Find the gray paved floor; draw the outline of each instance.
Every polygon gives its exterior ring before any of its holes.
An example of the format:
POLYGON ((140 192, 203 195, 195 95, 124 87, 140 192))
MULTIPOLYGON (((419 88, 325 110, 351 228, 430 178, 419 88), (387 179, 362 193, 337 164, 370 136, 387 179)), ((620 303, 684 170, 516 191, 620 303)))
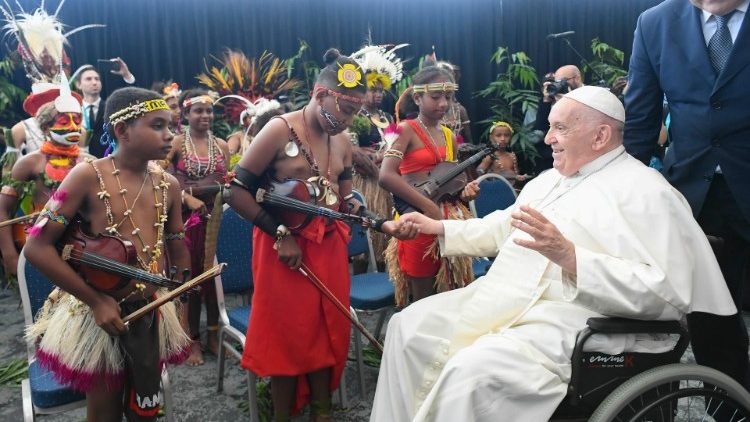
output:
MULTIPOLYGON (((249 416, 240 409, 240 405, 246 396, 246 387, 244 371, 240 369, 235 359, 229 359, 225 381, 225 392, 221 394, 216 393, 217 367, 217 359, 207 353, 204 366, 196 367, 178 366, 169 368, 175 403, 175 416, 176 421, 197 422, 228 421, 247 420, 249 416)), ((22 338, 23 318, 20 300, 16 294, 8 290, 0 289, 0 364, 16 358, 26 357, 25 345, 22 338)), ((335 420, 345 422, 368 421, 377 375, 377 369, 365 365, 365 396, 360 395, 355 362, 349 360, 345 374, 345 380, 348 404, 345 408, 338 406, 334 415, 335 420)), ((20 388, 0 387, 0 421, 23 421, 20 388)), ((63 414, 42 417, 37 420, 47 422, 78 422, 85 421, 85 412, 83 408, 63 414)), ((362 320, 369 329, 374 330, 375 318, 366 316, 362 320)), ((689 347, 682 362, 693 362, 693 357, 689 347)), ((239 298, 227 298, 228 304, 239 303, 239 298)), ((307 421, 307 417, 301 416, 295 421, 307 421)), ((750 327, 750 318, 745 315, 746 324, 750 327)))
MULTIPOLYGON (((227 366, 224 395, 216 393, 217 369, 217 359, 208 353, 205 364, 199 367, 175 366, 169 368, 170 379, 172 383, 176 420, 188 422, 210 422, 248 420, 248 415, 242 412, 239 406, 246 396, 246 384, 243 370, 239 368, 237 360, 230 359, 227 366)), ((26 351, 22 336, 23 326, 23 318, 20 300, 16 294, 0 288, 0 364, 15 358, 26 357, 26 351)), ((367 389, 365 400, 359 395, 356 365, 350 360, 345 373, 346 379, 348 404, 347 408, 338 407, 334 415, 336 421, 352 422, 367 421, 372 400, 377 372, 375 368, 365 366, 365 372, 367 389)), ((20 388, 0 387, 0 421, 23 421, 23 416, 20 388)), ((85 420, 85 409, 79 409, 64 414, 41 417, 37 420, 44 422, 80 422, 85 420)), ((374 329, 374 318, 365 318, 365 324, 374 329)), ((299 417, 298 421, 307 421, 307 417, 299 417)))

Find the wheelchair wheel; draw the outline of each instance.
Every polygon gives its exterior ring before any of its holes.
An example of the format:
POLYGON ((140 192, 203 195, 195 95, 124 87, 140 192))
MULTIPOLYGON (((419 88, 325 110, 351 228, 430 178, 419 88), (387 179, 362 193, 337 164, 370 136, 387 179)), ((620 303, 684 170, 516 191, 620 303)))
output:
POLYGON ((638 375, 624 383, 610 394, 599 406, 588 422, 600 422, 623 421, 633 422, 702 421, 731 422, 750 421, 750 394, 738 383, 726 375, 711 368, 692 364, 672 364, 655 368, 638 375))

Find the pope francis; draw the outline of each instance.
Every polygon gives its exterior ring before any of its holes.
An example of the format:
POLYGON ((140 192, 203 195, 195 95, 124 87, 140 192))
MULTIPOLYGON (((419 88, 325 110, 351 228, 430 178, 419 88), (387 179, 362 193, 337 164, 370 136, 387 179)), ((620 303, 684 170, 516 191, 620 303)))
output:
POLYGON ((728 315, 737 313, 706 237, 696 223, 686 200, 657 173, 626 153, 621 143, 625 110, 617 98, 606 89, 586 86, 572 91, 555 104, 549 117, 550 129, 544 141, 553 149, 554 167, 526 185, 514 205, 480 219, 436 221, 416 213, 401 216, 424 233, 438 235, 442 255, 496 256, 488 274, 467 287, 420 300, 394 316, 389 324, 371 419, 376 422, 425 421, 547 421, 564 397, 570 376, 570 360, 577 332, 584 328, 587 318, 609 316, 656 320, 678 320, 691 311, 728 315))

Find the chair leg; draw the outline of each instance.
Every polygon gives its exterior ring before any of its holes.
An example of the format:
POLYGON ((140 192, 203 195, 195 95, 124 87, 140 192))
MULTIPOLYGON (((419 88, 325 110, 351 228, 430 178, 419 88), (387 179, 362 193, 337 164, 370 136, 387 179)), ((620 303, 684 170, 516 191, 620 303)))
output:
POLYGON ((380 340, 380 336, 386 317, 391 309, 386 307, 382 310, 381 310, 376 327, 376 331, 375 329, 374 335, 376 339, 380 340))
POLYGON ((354 334, 355 349, 356 357, 357 369, 359 381, 360 396, 365 399, 364 365, 362 349, 362 336, 360 332, 355 329, 354 334))
POLYGON ((218 348, 217 353, 218 365, 218 375, 217 392, 223 392, 224 370, 225 364, 224 339, 224 326, 220 325, 218 332, 218 348))
POLYGON ((339 399, 339 403, 343 409, 348 407, 347 385, 346 380, 346 370, 343 370, 340 382, 339 387, 336 393, 337 393, 339 399))
POLYGON ((35 413, 31 397, 30 380, 27 378, 23 380, 21 385, 22 389, 22 401, 24 418, 24 422, 35 422, 35 413))
POLYGON ((164 399, 165 417, 167 422, 173 422, 175 409, 174 404, 169 377, 166 366, 162 372, 161 382, 162 386, 162 391, 164 399))
POLYGON ((257 396, 257 390, 256 388, 257 378, 251 371, 246 371, 247 380, 248 384, 248 391, 250 422, 260 422, 258 407, 257 396))

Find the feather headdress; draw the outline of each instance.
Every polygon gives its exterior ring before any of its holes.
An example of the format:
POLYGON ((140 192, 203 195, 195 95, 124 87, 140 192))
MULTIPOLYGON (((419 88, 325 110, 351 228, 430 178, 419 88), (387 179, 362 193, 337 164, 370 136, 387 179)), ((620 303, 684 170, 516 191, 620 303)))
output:
POLYGON ((28 13, 16 2, 21 11, 16 12, 10 6, 7 0, 3 0, 4 6, 0 4, 0 10, 6 23, 3 27, 7 35, 11 35, 16 38, 27 76, 33 83, 53 83, 57 84, 61 83, 60 70, 63 64, 67 64, 68 59, 64 51, 64 46, 67 42, 67 37, 82 30, 97 27, 104 27, 104 25, 96 24, 85 25, 63 33, 63 25, 57 18, 59 12, 65 1, 61 1, 53 15, 49 15, 44 9, 44 1, 33 13, 28 13))
POLYGON ((364 71, 368 83, 368 87, 372 87, 375 82, 380 82, 383 86, 383 90, 389 90, 391 86, 401 80, 403 76, 403 62, 396 56, 395 51, 409 45, 410 44, 401 44, 397 45, 368 45, 354 53, 350 57, 355 60, 364 71))
POLYGON ((200 83, 210 89, 217 91, 222 97, 232 101, 227 102, 224 109, 225 114, 233 121, 239 121, 241 113, 249 108, 248 103, 252 104, 260 98, 273 98, 285 91, 290 91, 299 86, 300 82, 296 79, 289 77, 287 60, 280 59, 271 53, 264 51, 258 59, 250 59, 243 52, 227 49, 222 58, 212 57, 221 67, 206 65, 206 72, 198 75, 197 78, 200 83), (242 101, 239 97, 248 101, 242 101))

